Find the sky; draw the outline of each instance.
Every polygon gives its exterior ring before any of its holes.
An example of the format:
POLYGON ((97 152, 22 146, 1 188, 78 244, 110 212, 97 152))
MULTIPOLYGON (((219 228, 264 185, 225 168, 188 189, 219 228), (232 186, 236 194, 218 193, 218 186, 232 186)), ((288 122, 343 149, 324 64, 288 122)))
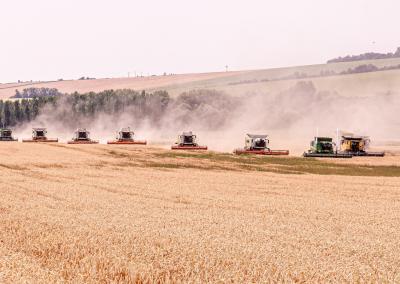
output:
POLYGON ((400 0, 337 0, 333 1, 313 0, 250 0, 246 1, 226 0, 140 0, 2 0, 0 14, 0 83, 13 82, 20 80, 41 80, 76 79, 83 76, 103 78, 143 75, 170 73, 190 73, 205 72, 230 70, 261 69, 323 63, 334 57, 373 51, 378 52, 393 52, 400 44, 399 20, 400 0))

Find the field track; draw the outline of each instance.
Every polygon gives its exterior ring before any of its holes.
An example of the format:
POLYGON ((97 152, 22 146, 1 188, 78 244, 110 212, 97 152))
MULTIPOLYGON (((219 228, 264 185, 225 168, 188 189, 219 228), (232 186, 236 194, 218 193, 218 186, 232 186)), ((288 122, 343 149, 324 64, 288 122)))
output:
MULTIPOLYGON (((259 163, 252 169, 253 164, 222 155, 194 157, 190 154, 174 156, 170 152, 149 147, 92 145, 36 145, 17 143, 0 143, 0 282, 29 282, 52 283, 61 281, 94 283, 125 282, 237 282, 241 283, 278 281, 297 282, 400 282, 400 179, 397 168, 392 168, 393 177, 335 175, 328 173, 311 175, 299 160, 269 160, 268 164, 259 163), (291 172, 301 169, 305 170, 300 175, 291 172), (281 168, 289 164, 295 168, 281 168)), ((325 167, 317 162, 311 162, 311 166, 325 167)), ((390 164, 398 157, 390 157, 390 164)))

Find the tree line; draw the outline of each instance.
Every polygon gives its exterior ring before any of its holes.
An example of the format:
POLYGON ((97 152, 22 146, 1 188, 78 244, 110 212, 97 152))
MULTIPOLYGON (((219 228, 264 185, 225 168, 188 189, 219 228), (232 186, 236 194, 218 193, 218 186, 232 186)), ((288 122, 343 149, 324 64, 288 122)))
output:
POLYGON ((53 88, 36 88, 32 87, 30 88, 26 88, 21 91, 17 90, 15 91, 15 95, 10 98, 32 98, 37 97, 35 98, 42 97, 50 97, 59 96, 63 94, 57 90, 59 89, 53 88))
POLYGON ((15 101, 5 100, 7 101, 0 100, 0 127, 9 127, 33 120, 39 115, 41 109, 46 105, 55 103, 55 99, 52 97, 43 98, 41 97, 35 97, 31 99, 13 100, 15 101))
POLYGON ((354 61, 369 60, 378 59, 395 58, 399 58, 400 56, 400 47, 398 47, 396 51, 393 54, 392 52, 388 53, 377 53, 371 52, 358 55, 351 55, 353 56, 348 55, 344 57, 340 57, 332 59, 327 61, 327 63, 348 62, 354 61))
MULTIPOLYGON (((124 112, 128 108, 134 108, 132 115, 137 116, 145 116, 155 118, 162 113, 164 108, 168 105, 170 98, 167 92, 159 91, 153 93, 139 92, 131 90, 110 90, 97 93, 92 92, 84 94, 77 93, 69 94, 59 94, 56 96, 36 96, 15 100, 0 100, 0 127, 13 127, 33 120, 41 114, 51 114, 55 119, 64 120, 77 120, 81 118, 93 118, 100 113, 105 114, 111 114, 124 112)), ((35 88, 31 88, 30 93, 40 93, 40 91, 31 91, 35 88)))
POLYGON ((321 70, 319 74, 308 74, 304 72, 295 72, 291 74, 285 76, 269 79, 267 78, 259 80, 255 79, 249 80, 245 80, 234 82, 228 83, 228 85, 232 85, 251 84, 261 82, 275 81, 288 80, 294 80, 311 78, 322 77, 326 77, 340 75, 344 75, 362 73, 383 71, 394 70, 400 69, 400 64, 381 67, 378 67, 372 64, 363 64, 357 66, 353 68, 349 68, 346 70, 339 72, 332 70, 321 70))

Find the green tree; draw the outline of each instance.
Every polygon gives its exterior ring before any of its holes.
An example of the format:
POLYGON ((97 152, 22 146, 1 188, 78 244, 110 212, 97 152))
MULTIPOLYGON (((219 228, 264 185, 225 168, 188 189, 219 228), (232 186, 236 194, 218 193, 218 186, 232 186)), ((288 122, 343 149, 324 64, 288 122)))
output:
POLYGON ((31 116, 30 114, 31 119, 35 119, 39 114, 39 101, 35 96, 30 102, 32 107, 31 108, 31 116))
POLYGON ((29 100, 25 99, 24 98, 21 102, 22 110, 23 120, 24 122, 29 121, 31 120, 31 116, 30 105, 29 100))
POLYGON ((14 115, 16 124, 21 123, 23 119, 23 116, 19 100, 15 100, 17 101, 14 101, 14 115))
POLYGON ((7 127, 11 126, 12 122, 12 106, 10 101, 6 101, 4 104, 4 111, 3 109, 4 117, 4 126, 7 127))

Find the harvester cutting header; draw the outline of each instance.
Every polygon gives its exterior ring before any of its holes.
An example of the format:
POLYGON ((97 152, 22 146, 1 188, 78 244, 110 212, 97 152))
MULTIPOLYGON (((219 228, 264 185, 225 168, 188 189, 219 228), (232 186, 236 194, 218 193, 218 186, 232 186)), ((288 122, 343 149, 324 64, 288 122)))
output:
POLYGON ((289 155, 289 150, 271 150, 269 147, 269 142, 268 135, 251 134, 247 134, 245 140, 245 147, 242 149, 237 149, 233 152, 238 155, 243 154, 268 155, 289 155))

